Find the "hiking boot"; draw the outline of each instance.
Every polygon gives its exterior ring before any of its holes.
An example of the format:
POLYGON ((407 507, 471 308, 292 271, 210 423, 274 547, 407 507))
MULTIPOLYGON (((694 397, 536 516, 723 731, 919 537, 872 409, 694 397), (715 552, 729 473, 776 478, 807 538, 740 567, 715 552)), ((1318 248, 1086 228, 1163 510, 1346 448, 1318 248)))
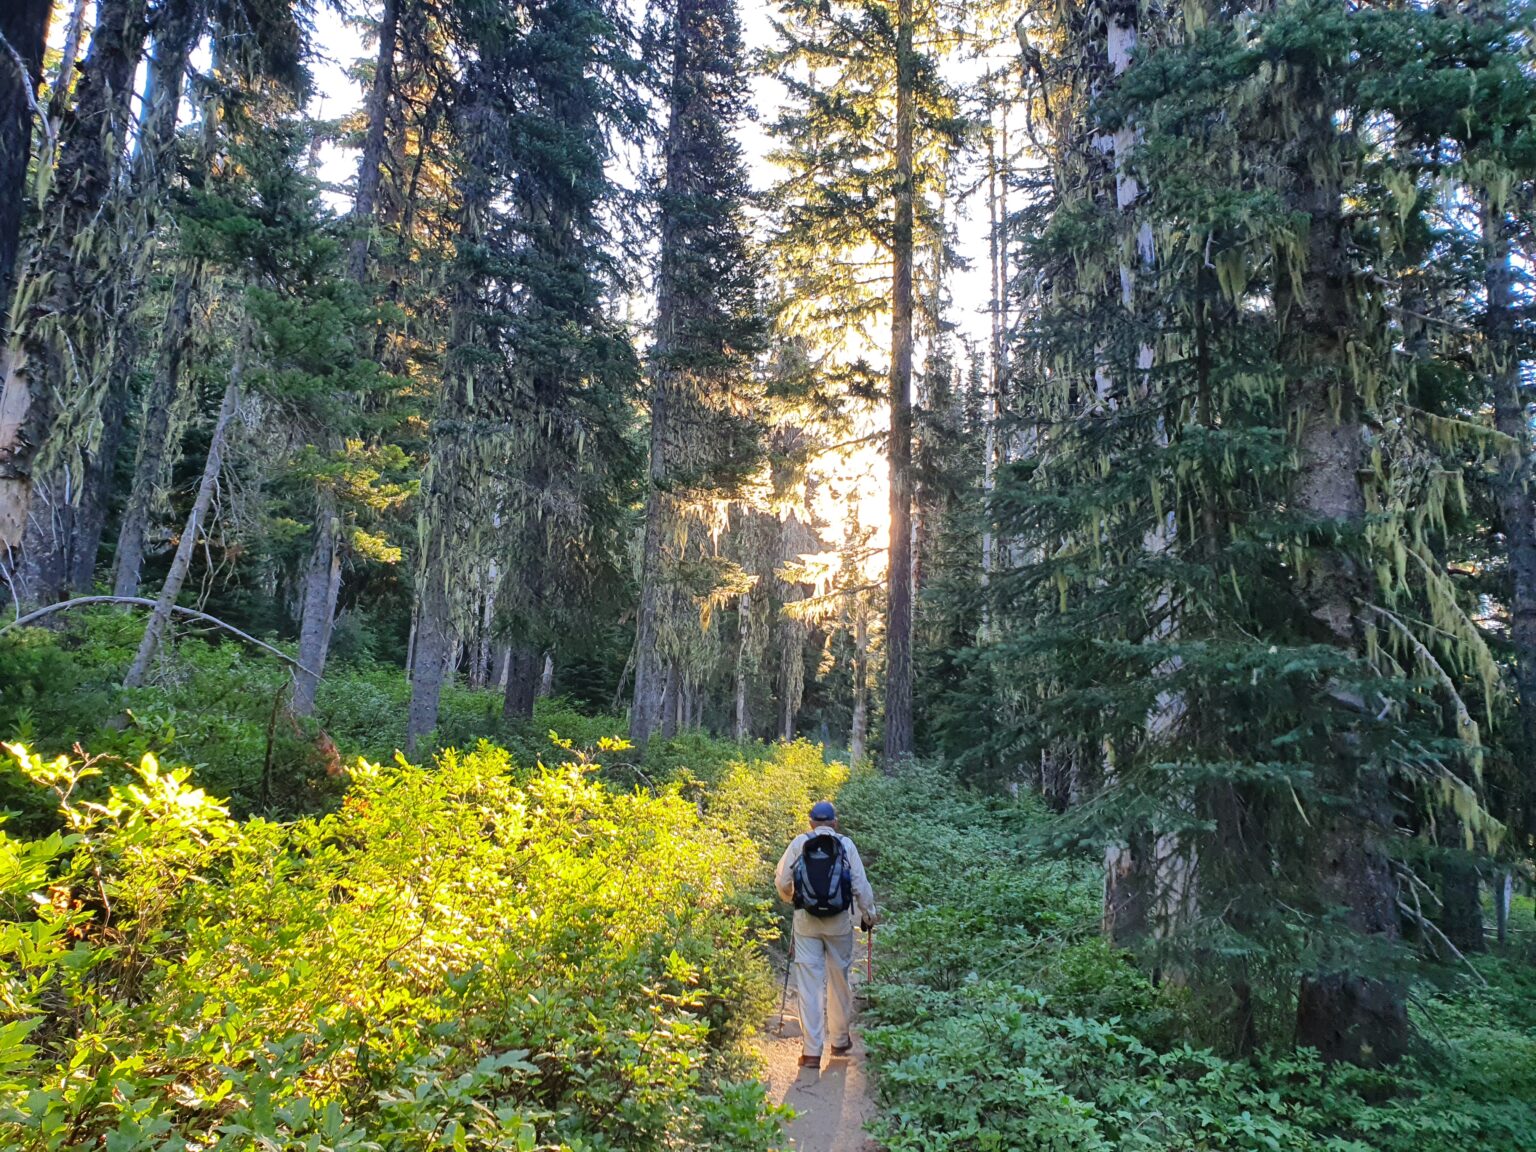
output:
POLYGON ((846 1042, 832 1045, 831 1052, 834 1057, 844 1057, 849 1055, 853 1046, 851 1039, 846 1042))
POLYGON ((821 1064, 821 1055, 816 1055, 802 1054, 799 1059, 799 1065, 803 1068, 819 1068, 821 1064))

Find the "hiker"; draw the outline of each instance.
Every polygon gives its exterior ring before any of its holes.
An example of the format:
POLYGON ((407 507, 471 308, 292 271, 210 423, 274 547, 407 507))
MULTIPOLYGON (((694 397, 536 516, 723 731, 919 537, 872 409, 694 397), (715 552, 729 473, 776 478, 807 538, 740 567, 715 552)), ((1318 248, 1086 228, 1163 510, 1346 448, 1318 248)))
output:
POLYGON ((853 959, 853 932, 856 921, 864 932, 872 929, 877 919, 874 896, 857 850, 851 839, 838 832, 836 810, 831 802, 819 801, 810 810, 810 831, 797 836, 786 849, 776 869, 776 885, 781 898, 794 904, 792 953, 802 1028, 801 1067, 820 1067, 825 1036, 831 1034, 833 1056, 846 1056, 853 1046, 848 1027, 852 1008, 849 977, 853 959))

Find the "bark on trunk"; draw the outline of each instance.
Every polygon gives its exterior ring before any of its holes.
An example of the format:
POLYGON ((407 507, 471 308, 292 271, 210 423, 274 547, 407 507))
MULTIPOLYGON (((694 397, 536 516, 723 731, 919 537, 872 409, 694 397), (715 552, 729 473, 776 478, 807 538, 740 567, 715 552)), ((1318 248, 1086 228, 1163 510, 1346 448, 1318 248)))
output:
POLYGON ((1493 891, 1493 899, 1498 943, 1502 946, 1509 944, 1509 916, 1513 893, 1513 873, 1507 870, 1502 870, 1496 876, 1493 891))
POLYGON ((11 0, 0 8, 0 33, 14 59, 0 59, 0 331, 4 331, 13 285, 13 273, 17 255, 36 104, 36 93, 41 77, 43 53, 52 0, 11 0))
POLYGON ((124 390, 108 394, 103 414, 103 427, 99 444, 88 460, 81 498, 73 516, 66 563, 64 595, 90 591, 94 583, 97 560, 110 509, 111 495, 116 485, 118 457, 124 443, 128 420, 129 398, 124 390))
MULTIPOLYGON (((452 569, 449 553, 452 543, 445 522, 453 517, 449 482, 430 469, 422 488, 424 505, 420 518, 421 562, 418 569, 413 640, 406 660, 413 688, 407 729, 409 749, 413 751, 418 740, 436 727, 442 683, 452 646, 449 592, 452 569)), ((478 275, 461 269, 451 282, 450 323, 443 400, 433 428, 431 454, 437 464, 449 455, 459 432, 450 426, 472 406, 472 379, 463 362, 463 353, 475 343, 477 335, 478 275)), ((479 242, 491 197, 485 154, 489 129, 485 109, 469 102, 463 110, 465 137, 469 144, 467 162, 458 185, 461 196, 458 229, 460 244, 466 248, 479 242)))
POLYGON ((191 343, 193 287, 200 277, 201 265, 195 261, 181 264, 173 286, 170 306, 164 323, 155 373, 146 398, 132 482, 120 525, 113 572, 113 595, 128 596, 137 595, 151 522, 160 503, 179 446, 171 442, 176 413, 185 402, 183 365, 191 343))
POLYGON ((1451 945, 1464 954, 1486 951, 1486 946, 1478 869, 1473 860, 1454 853, 1440 863, 1440 880, 1442 905, 1437 924, 1451 945))
POLYGON ((675 663, 669 663, 665 670, 661 703, 661 720, 660 731, 663 739, 670 739, 676 735, 677 701, 680 689, 678 671, 675 663))
POLYGON ((392 86, 400 15, 399 0, 385 0, 380 18, 378 47, 375 60, 375 70, 367 106, 368 126, 359 163, 359 174, 353 208, 353 223, 357 230, 349 255, 348 270, 351 279, 360 285, 367 282, 369 249, 382 175, 387 115, 392 86))
POLYGON ((189 571, 197 539, 202 530, 217 484, 229 423, 239 403, 241 366, 237 361, 232 370, 211 437, 201 481, 170 568, 135 658, 124 681, 125 687, 136 687, 142 684, 168 627, 174 605, 189 571))
POLYGON ((642 751, 652 734, 662 725, 667 666, 659 649, 658 639, 661 605, 662 536, 665 530, 665 498, 660 488, 666 473, 663 443, 666 406, 663 385, 655 383, 651 394, 651 448, 650 471, 651 489, 647 498, 643 543, 640 600, 637 619, 634 691, 630 717, 629 739, 642 751))
MULTIPOLYGON (((1323 641, 1354 653, 1361 648, 1354 604, 1369 595, 1368 579, 1340 541, 1354 539, 1363 527, 1366 510, 1359 477, 1365 459, 1359 405, 1347 367, 1343 326, 1349 323, 1349 264, 1339 176, 1316 170, 1303 147, 1292 170, 1294 205, 1308 217, 1307 255, 1298 283, 1285 283, 1277 294, 1277 310, 1300 359, 1289 390, 1290 426, 1296 429, 1297 472, 1291 506, 1311 523, 1309 570, 1298 591, 1323 641)), ((1346 912, 1350 931, 1389 942, 1398 936, 1395 882, 1387 859, 1372 838, 1384 819, 1386 781, 1359 775, 1355 745, 1343 731, 1335 742, 1339 787, 1354 789, 1353 808, 1335 813, 1320 832, 1317 886, 1346 912)), ((1297 1043, 1315 1048, 1327 1059, 1372 1063, 1393 1061, 1405 1052, 1410 1034, 1403 989, 1394 982, 1343 971, 1321 971, 1302 980, 1297 1011, 1297 1043)), ((1302 128, 1302 141, 1325 141, 1338 130, 1324 115, 1314 115, 1302 128)), ((1320 94, 1310 89, 1297 94, 1304 107, 1325 107, 1320 94)))
POLYGON ((853 694, 849 748, 850 768, 857 769, 864 759, 866 754, 868 719, 868 634, 867 623, 862 608, 856 607, 854 642, 854 656, 852 664, 853 694))
MULTIPOLYGON (((804 654, 806 626, 803 622, 792 619, 780 619, 779 716, 779 736, 786 741, 795 739, 800 708, 803 702, 805 669, 804 654)), ((790 602, 802 599, 802 592, 797 586, 790 586, 790 593, 785 600, 790 602)))
POLYGON ((1149 846, 1145 837, 1133 837, 1124 842, 1110 845, 1105 853, 1105 873, 1102 904, 1102 932, 1111 943, 1123 947, 1145 940, 1151 927, 1151 909, 1154 902, 1150 886, 1149 869, 1142 863, 1149 857, 1149 846))
POLYGON ((539 698, 547 698, 552 694, 554 681, 555 669, 554 655, 553 651, 545 651, 543 659, 543 667, 540 679, 538 694, 539 698))
POLYGON ((895 212, 893 226, 892 342, 890 385, 890 438, 888 450, 890 500, 886 639, 887 665, 884 726, 884 766, 887 771, 896 769, 914 753, 912 642, 912 411, 911 407, 914 195, 913 181, 914 89, 912 0, 899 0, 897 14, 896 83, 895 212))
POLYGON ((315 538, 305 576, 298 658, 306 670, 296 672, 290 711, 299 716, 308 716, 313 714, 319 678, 323 676, 333 625, 340 578, 340 558, 335 539, 338 528, 335 493, 328 487, 322 487, 317 500, 315 538))
POLYGON ((114 259, 105 249, 116 241, 108 207, 118 182, 133 79, 147 31, 146 0, 101 0, 78 98, 62 125, 59 169, 43 214, 41 238, 28 272, 47 288, 14 322, 0 395, 0 545, 17 548, 25 535, 37 456, 45 440, 56 438, 51 448, 60 461, 48 471, 64 476, 70 500, 78 499, 78 458, 98 431, 103 378, 113 359, 110 327, 98 332, 99 316, 116 317, 106 293, 115 276, 114 259))
POLYGON ((1297 1043, 1315 1048, 1324 1060, 1373 1064, 1393 1062, 1405 1053, 1409 1026, 1402 991, 1389 983, 1346 973, 1332 973, 1306 978, 1301 984, 1297 1014, 1297 1043))
POLYGON ((503 705, 503 718, 508 721, 532 720, 534 707, 542 666, 542 655, 536 647, 526 644, 516 644, 511 647, 508 665, 507 685, 503 705))
POLYGON ((421 740, 436 728, 440 698, 454 646, 449 620, 449 609, 444 592, 430 576, 418 602, 415 636, 410 667, 412 692, 408 715, 406 752, 413 755, 417 753, 421 740))
POLYGON ((1 563, 15 597, 24 605, 40 605, 60 600, 67 583, 68 542, 73 536, 77 477, 72 470, 65 469, 33 477, 21 542, 8 565, 1 563))
POLYGON ((61 125, 72 93, 85 21, 87 0, 74 0, 65 34, 60 57, 50 88, 49 98, 43 121, 39 126, 33 195, 34 203, 44 202, 51 179, 61 125))
POLYGON ((990 349, 990 369, 982 416, 985 432, 982 485, 983 515, 980 585, 983 591, 981 610, 981 634, 984 641, 990 629, 990 599, 987 595, 995 562, 995 542, 991 506, 996 479, 997 427, 1004 376, 1005 338, 1003 308, 1006 285, 1003 203, 999 188, 1001 173, 997 153, 995 130, 990 107, 987 137, 987 172, 989 227, 989 265, 991 342, 990 349))
POLYGON ((130 191, 113 240, 119 248, 110 289, 116 331, 106 375, 103 402, 103 428, 99 442, 86 455, 79 509, 70 541, 71 589, 89 586, 115 478, 115 464, 131 402, 133 369, 139 357, 140 333, 137 319, 155 248, 154 240, 172 172, 176 131, 189 56, 204 27, 204 0, 168 0, 156 13, 153 51, 137 139, 134 147, 130 191), (84 568, 87 574, 84 585, 75 575, 84 568))
POLYGON ((1482 206, 1486 294, 1485 327, 1496 429, 1510 439, 1495 482, 1495 494, 1513 578, 1511 640, 1515 651, 1519 714, 1523 746, 1524 782, 1527 798, 1536 797, 1536 503, 1536 478, 1532 466, 1532 440, 1528 409, 1521 387, 1521 365, 1516 338, 1516 299, 1508 222, 1503 211, 1485 201, 1482 206))
POLYGON ((736 656, 734 682, 735 692, 733 737, 738 742, 746 742, 750 732, 748 684, 748 675, 751 663, 750 639, 751 631, 752 595, 749 589, 741 595, 738 608, 738 646, 736 656))

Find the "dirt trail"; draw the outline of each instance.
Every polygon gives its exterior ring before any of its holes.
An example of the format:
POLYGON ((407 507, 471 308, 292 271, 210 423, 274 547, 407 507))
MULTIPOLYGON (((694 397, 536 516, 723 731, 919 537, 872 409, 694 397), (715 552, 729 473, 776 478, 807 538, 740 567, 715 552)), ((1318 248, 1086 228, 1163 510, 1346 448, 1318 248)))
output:
MULTIPOLYGON (((787 1148, 797 1152, 874 1152, 877 1147, 864 1133, 863 1126, 874 1115, 873 1092, 860 1031, 860 1021, 856 1013, 853 1030, 854 1050, 847 1058, 824 1057, 821 1070, 798 1067, 801 1045, 797 1002, 791 982, 783 1033, 780 1037, 778 1007, 765 1025, 760 1041, 771 1100, 793 1108, 798 1116, 787 1126, 787 1148)), ((856 938, 853 980, 856 1000, 865 977, 865 941, 861 934, 856 938)))

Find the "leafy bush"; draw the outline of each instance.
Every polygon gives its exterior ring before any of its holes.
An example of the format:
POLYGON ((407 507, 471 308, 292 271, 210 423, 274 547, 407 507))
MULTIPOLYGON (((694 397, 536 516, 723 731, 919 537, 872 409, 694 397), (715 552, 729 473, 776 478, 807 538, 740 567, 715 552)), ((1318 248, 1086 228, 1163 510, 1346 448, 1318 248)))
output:
POLYGON ((758 1084, 743 1077, 739 1040, 771 995, 755 937, 762 911, 751 902, 752 850, 735 834, 708 826, 677 792, 621 794, 600 785, 590 764, 521 770, 504 751, 484 744, 468 754, 445 753, 435 767, 360 765, 337 812, 284 824, 231 818, 226 807, 147 756, 129 783, 102 786, 99 761, 45 760, 13 747, 24 774, 57 794, 64 832, 42 839, 0 839, 0 1143, 15 1148, 431 1148, 525 1149, 769 1148, 778 1130, 758 1084))
POLYGON ((858 777, 844 790, 841 808, 867 859, 888 919, 878 933, 878 983, 869 991, 873 1024, 866 1032, 883 1107, 875 1131, 889 1152, 1028 1149, 1055 1152, 1183 1152, 1224 1149, 1276 1152, 1458 1152, 1469 1147, 1536 1150, 1536 979, 1524 963, 1494 956, 1476 961, 1489 987, 1454 978, 1424 1001, 1425 1033, 1439 1040, 1413 1061, 1383 1072, 1323 1066, 1311 1052, 1273 1052, 1235 1061, 1188 1042, 1203 1033, 1198 1007, 1173 986, 1156 987, 1133 963, 1098 938, 1098 870, 1044 859, 1031 851, 1052 820, 1030 797, 1016 801, 970 793, 943 771, 923 766, 898 777, 858 777))
POLYGON ((776 862, 785 845, 807 826, 809 808, 820 799, 836 797, 850 776, 845 764, 826 761, 822 746, 802 740, 755 749, 731 762, 710 793, 707 803, 711 817, 739 830, 760 847, 764 860, 776 862))
MULTIPOLYGON (((125 691, 120 683, 143 632, 143 618, 105 607, 75 614, 64 631, 25 629, 0 636, 0 739, 19 740, 49 754, 67 752, 76 740, 98 753, 136 763, 145 753, 194 768, 197 783, 226 798, 235 814, 292 815, 326 810, 341 798, 340 764, 357 756, 388 761, 405 745, 410 686, 401 669, 365 658, 353 664, 333 658, 319 686, 315 720, 297 721, 285 711, 290 676, 279 661, 233 644, 187 635, 159 658, 150 683, 125 691)), ((587 750, 625 729, 621 719, 583 716, 563 701, 539 700, 532 723, 509 725, 503 722, 501 693, 447 685, 442 694, 439 725, 426 747, 470 746, 485 737, 510 748, 520 763, 559 759, 565 754, 548 740, 551 729, 587 750)), ((55 816, 23 781, 7 770, 0 772, 0 809, 18 813, 12 826, 40 832, 55 816)))

